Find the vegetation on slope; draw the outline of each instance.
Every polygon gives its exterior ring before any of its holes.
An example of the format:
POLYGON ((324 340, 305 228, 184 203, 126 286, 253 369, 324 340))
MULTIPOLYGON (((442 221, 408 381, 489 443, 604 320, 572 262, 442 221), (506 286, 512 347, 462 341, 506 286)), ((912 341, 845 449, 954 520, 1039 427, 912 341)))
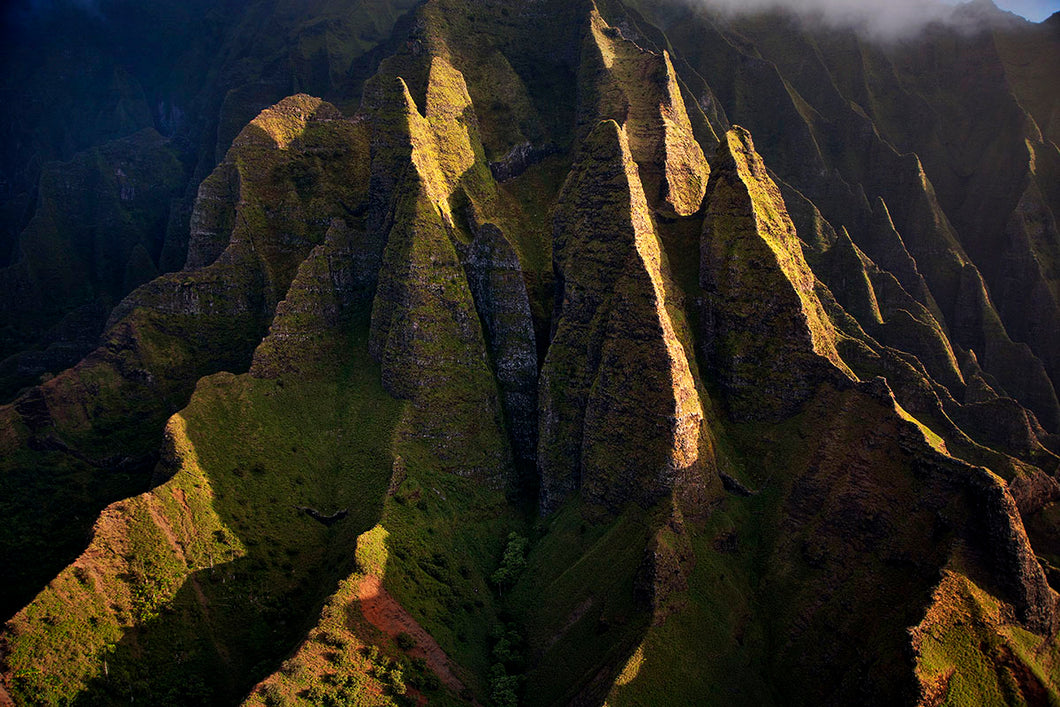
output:
MULTIPOLYGON (((430 0, 396 34, 355 118, 304 94, 285 99, 241 131, 225 164, 203 183, 190 231, 188 270, 150 282, 115 311, 104 350, 0 412, 4 502, 25 515, 24 498, 52 498, 40 526, 57 523, 67 502, 87 514, 153 474, 152 489, 105 507, 87 549, 6 625, 3 635, 3 684, 20 703, 301 704, 731 703, 1056 701, 1054 555, 1057 439, 1007 391, 1049 410, 1043 354, 1014 344, 944 210, 951 184, 935 189, 916 155, 900 156, 806 77, 788 74, 790 58, 766 25, 738 30, 699 20, 672 32, 688 56, 622 3, 430 0), (875 166, 824 142, 824 119, 839 121, 880 159, 875 166), (764 160, 726 113, 755 120, 772 156, 764 160), (1002 359, 1035 376, 1024 391, 991 372, 1002 359), (696 30, 717 43, 691 50, 686 41, 696 30), (537 385, 543 402, 536 417, 526 399, 537 385), (758 113, 771 101, 792 123, 758 113), (50 463, 57 474, 19 491, 50 463), (151 454, 168 416, 160 464, 151 454), (724 136, 710 167, 701 156, 724 136), (531 467, 537 426, 540 469, 531 467)), ((300 35, 300 76, 327 72, 329 82, 356 82, 347 45, 328 39, 345 26, 321 7, 321 23, 300 35)), ((16 521, 16 542, 47 549, 49 538, 16 521)), ((234 95, 224 120, 237 121, 247 96, 234 95)), ((1048 210, 1028 196, 1025 227, 1048 210)))
POLYGON ((400 409, 380 388, 377 368, 368 360, 364 330, 347 339, 347 356, 340 369, 314 379, 264 380, 222 373, 201 381, 188 407, 168 422, 167 435, 176 468, 174 478, 149 493, 107 507, 94 529, 94 541, 83 555, 11 622, 7 662, 15 668, 11 686, 16 697, 27 704, 50 704, 64 699, 86 703, 133 698, 160 704, 210 703, 235 698, 268 672, 304 631, 305 618, 352 565, 348 551, 358 534, 375 524, 390 477, 390 442, 400 409), (324 517, 342 517, 331 525, 314 518, 310 510, 324 517))

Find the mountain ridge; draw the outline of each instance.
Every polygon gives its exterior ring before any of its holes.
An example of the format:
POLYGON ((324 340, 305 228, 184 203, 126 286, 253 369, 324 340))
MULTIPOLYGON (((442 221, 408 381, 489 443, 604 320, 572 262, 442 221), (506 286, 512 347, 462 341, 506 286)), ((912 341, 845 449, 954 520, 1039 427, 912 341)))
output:
MULTIPOLYGON (((279 8, 318 58, 262 73, 317 81, 339 94, 334 103, 296 90, 255 114, 195 189, 182 236, 162 246, 187 253, 183 267, 140 284, 110 311, 100 348, 0 407, 0 497, 7 518, 0 546, 8 579, 0 647, 2 685, 17 704, 102 704, 136 698, 163 704, 607 703, 722 701, 956 704, 1031 702, 1060 695, 1057 604, 1060 575, 1060 406, 1055 395, 1059 243, 1050 112, 1047 27, 1010 24, 969 36, 937 28, 917 42, 885 47, 841 31, 795 28, 782 16, 726 20, 680 4, 429 0, 412 8, 382 2, 394 33, 388 41, 313 45, 319 27, 354 27, 366 8, 279 8), (452 675, 437 676, 408 637, 379 630, 359 586, 376 581, 446 657, 452 675), (346 94, 371 64, 359 104, 346 94), (1018 67, 1028 56, 1043 64, 1042 75, 1018 67)), ((253 80, 226 95, 215 142, 256 95, 253 80)), ((139 177, 111 185, 119 197, 141 187, 139 177)), ((261 27, 253 2, 241 27, 261 27)))

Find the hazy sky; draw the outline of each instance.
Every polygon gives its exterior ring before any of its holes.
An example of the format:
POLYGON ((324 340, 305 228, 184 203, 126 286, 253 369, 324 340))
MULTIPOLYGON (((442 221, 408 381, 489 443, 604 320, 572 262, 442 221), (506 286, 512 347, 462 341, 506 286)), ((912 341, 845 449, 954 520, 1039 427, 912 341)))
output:
POLYGON ((1060 0, 995 0, 997 5, 1002 8, 1021 15, 1033 21, 1038 22, 1043 20, 1054 13, 1060 11, 1060 0))
MULTIPOLYGON (((914 33, 928 22, 938 20, 945 21, 952 11, 951 6, 968 0, 684 0, 692 3, 703 4, 735 13, 752 12, 781 7, 794 11, 805 18, 840 27, 854 27, 882 37, 899 37, 914 33)), ((34 14, 57 6, 70 5, 79 6, 98 16, 100 0, 0 0, 0 6, 8 5, 16 17, 27 12, 34 14)), ((1001 8, 1018 14, 1038 23, 1060 9, 1060 0, 992 0, 1001 8)))
MULTIPOLYGON (((954 6, 960 4, 959 0, 934 1, 930 0, 686 0, 693 3, 704 4, 724 12, 741 13, 755 12, 777 8, 785 8, 814 23, 821 22, 830 26, 851 27, 868 34, 886 39, 913 35, 931 21, 952 22, 958 26, 966 26, 968 13, 955 13, 954 6)), ((999 7, 1038 22, 1060 9, 1060 0, 994 0, 999 7)))

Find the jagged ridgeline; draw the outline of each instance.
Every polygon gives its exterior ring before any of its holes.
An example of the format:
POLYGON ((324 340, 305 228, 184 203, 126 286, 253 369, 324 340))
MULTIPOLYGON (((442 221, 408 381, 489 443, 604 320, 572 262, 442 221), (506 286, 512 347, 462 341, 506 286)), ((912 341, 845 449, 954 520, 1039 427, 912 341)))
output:
MULTIPOLYGON (((216 121, 193 178, 174 141, 134 121, 129 134, 42 173, 36 213, 21 232, 22 254, 0 275, 27 292, 49 290, 38 326, 26 301, 4 309, 14 361, 63 361, 61 327, 107 319, 98 347, 73 366, 20 390, 0 411, 1 704, 314 705, 463 704, 1052 704, 1060 701, 1060 403, 1060 185, 1060 23, 1030 24, 977 5, 975 32, 934 27, 915 40, 886 45, 840 30, 809 29, 782 15, 722 19, 680 3, 428 0, 414 8, 386 2, 273 10, 298 26, 298 49, 226 55, 299 57, 265 73, 289 94, 230 134, 225 127, 259 96, 250 87, 199 108, 216 121), (116 230, 77 235, 84 214, 96 214, 116 230), (374 11, 393 35, 379 46, 380 25, 348 35, 374 11), (184 222, 178 193, 189 178, 197 187, 184 222), (156 238, 163 201, 172 207, 163 244, 156 238)), ((228 20, 243 38, 272 24, 249 2, 228 20)))

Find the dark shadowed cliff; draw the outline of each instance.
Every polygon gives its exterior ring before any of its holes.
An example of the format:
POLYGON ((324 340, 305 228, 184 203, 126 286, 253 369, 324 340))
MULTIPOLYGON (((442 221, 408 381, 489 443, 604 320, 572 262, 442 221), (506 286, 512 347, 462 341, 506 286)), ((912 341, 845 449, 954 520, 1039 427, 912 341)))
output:
POLYGON ((981 1, 956 9, 957 20, 888 41, 775 13, 723 18, 689 3, 605 0, 485 0, 138 3, 106 0, 90 5, 53 2, 6 18, 0 109, 0 397, 0 704, 605 704, 1052 704, 1060 700, 1060 231, 1060 21, 1030 24, 981 1))

